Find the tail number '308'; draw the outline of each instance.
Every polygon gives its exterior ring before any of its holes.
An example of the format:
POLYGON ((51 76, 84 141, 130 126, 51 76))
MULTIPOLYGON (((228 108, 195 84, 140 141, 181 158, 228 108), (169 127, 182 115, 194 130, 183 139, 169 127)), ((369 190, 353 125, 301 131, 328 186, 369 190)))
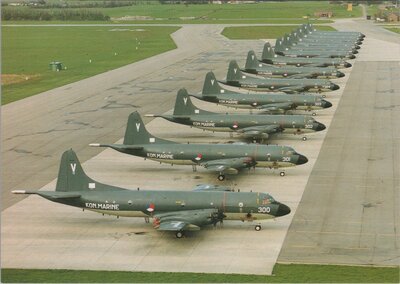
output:
POLYGON ((271 210, 270 207, 258 207, 258 213, 270 213, 271 210))

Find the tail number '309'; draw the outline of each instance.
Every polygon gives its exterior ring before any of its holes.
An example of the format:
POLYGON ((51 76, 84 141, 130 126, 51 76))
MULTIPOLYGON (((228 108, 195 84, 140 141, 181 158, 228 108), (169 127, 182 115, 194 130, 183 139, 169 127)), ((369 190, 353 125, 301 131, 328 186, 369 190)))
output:
POLYGON ((258 207, 258 213, 270 213, 271 211, 270 207, 258 207))

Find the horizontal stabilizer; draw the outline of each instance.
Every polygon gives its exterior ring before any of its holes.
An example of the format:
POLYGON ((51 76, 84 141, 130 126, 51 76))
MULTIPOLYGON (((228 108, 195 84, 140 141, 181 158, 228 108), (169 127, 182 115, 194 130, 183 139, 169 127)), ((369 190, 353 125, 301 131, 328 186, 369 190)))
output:
POLYGON ((42 196, 46 198, 59 199, 73 198, 77 198, 81 197, 81 194, 72 192, 67 192, 47 191, 33 191, 19 190, 15 190, 11 192, 14 194, 36 194, 42 196))
POLYGON ((107 147, 112 148, 116 150, 142 150, 143 148, 143 146, 128 145, 118 144, 105 144, 93 143, 88 145, 91 147, 107 147))

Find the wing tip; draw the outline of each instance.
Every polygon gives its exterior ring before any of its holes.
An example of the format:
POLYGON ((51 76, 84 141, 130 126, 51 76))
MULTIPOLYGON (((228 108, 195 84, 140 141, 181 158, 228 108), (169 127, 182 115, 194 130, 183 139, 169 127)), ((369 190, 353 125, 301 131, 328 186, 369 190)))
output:
POLYGON ((13 194, 27 194, 27 191, 25 190, 15 190, 11 191, 13 194))

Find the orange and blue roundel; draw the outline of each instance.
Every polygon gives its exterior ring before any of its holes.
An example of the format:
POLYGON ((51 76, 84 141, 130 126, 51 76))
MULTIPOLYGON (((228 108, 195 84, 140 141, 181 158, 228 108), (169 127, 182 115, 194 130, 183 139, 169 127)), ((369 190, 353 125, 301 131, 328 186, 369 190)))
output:
POLYGON ((155 206, 154 203, 150 203, 147 208, 146 210, 149 212, 153 212, 155 210, 155 206))

